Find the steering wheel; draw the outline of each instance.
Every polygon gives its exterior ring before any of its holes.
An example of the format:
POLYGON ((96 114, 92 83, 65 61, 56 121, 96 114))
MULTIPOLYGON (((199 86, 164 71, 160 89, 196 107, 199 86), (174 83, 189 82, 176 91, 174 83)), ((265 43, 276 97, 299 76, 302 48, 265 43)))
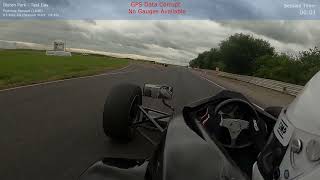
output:
POLYGON ((264 123, 260 118, 254 107, 249 103, 241 99, 227 99, 218 104, 214 109, 214 113, 213 120, 208 120, 204 125, 210 133, 212 133, 221 143, 224 147, 231 148, 244 148, 255 144, 259 147, 261 143, 261 138, 264 138, 266 134, 266 127, 264 123))

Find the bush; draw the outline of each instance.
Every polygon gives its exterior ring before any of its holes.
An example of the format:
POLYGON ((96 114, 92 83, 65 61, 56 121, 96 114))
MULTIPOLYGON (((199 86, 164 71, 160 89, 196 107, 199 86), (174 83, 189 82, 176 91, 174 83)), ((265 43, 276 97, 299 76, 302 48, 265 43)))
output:
POLYGON ((254 69, 255 64, 255 60, 259 57, 267 55, 274 55, 274 49, 268 42, 261 39, 257 39, 250 35, 239 34, 235 34, 220 43, 220 50, 225 66, 225 70, 232 73, 251 75, 254 69))
POLYGON ((197 58, 193 60, 189 63, 191 67, 195 67, 205 69, 214 69, 217 67, 221 69, 224 69, 224 64, 222 60, 221 55, 219 50, 214 48, 209 51, 206 51, 200 54, 199 54, 197 58))
POLYGON ((292 57, 285 54, 276 54, 273 47, 266 41, 255 38, 249 35, 239 34, 235 34, 220 43, 219 48, 215 48, 204 52, 198 55, 198 57, 190 61, 190 66, 205 69, 214 69, 217 67, 225 71, 238 74, 250 75, 287 82, 290 83, 303 85, 320 70, 320 51, 316 46, 315 48, 300 52, 297 57, 292 57))
POLYGON ((303 74, 300 73, 302 67, 302 63, 301 62, 290 57, 284 54, 279 55, 269 56, 264 56, 257 59, 256 66, 256 71, 252 74, 255 76, 264 78, 277 80, 291 83, 296 84, 303 84, 303 74))

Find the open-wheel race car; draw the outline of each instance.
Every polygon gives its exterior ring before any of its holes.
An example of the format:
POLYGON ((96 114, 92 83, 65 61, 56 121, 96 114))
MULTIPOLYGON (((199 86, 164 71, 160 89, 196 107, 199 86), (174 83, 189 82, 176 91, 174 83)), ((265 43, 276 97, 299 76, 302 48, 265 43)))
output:
POLYGON ((214 96, 193 103, 184 107, 182 112, 176 112, 167 101, 173 97, 173 87, 147 84, 142 89, 138 86, 129 84, 117 86, 111 92, 106 101, 103 117, 103 128, 106 135, 115 140, 125 142, 129 141, 133 138, 135 133, 139 133, 156 146, 152 156, 144 159, 134 159, 106 157, 89 167, 81 176, 80 180, 123 179, 185 179, 224 179, 228 180, 237 179, 294 179, 298 178, 315 179, 319 178, 320 142, 319 134, 320 113, 318 109, 320 100, 320 74, 317 74, 306 86, 302 93, 287 107, 270 107, 263 110, 252 103, 241 93, 224 90, 214 96), (143 96, 160 99, 171 112, 165 112, 142 106, 142 100, 143 96), (142 129, 155 130, 161 132, 161 141, 155 141, 148 135, 143 133, 142 129))

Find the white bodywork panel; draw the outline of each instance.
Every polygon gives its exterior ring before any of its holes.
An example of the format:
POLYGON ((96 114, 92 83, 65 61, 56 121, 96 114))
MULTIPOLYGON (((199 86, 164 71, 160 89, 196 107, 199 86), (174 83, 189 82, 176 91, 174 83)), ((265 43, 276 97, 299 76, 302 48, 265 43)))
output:
POLYGON ((264 179, 261 174, 258 168, 257 163, 258 162, 255 162, 252 169, 252 180, 264 180, 264 179))
POLYGON ((302 179, 306 180, 313 179, 319 179, 320 172, 319 169, 319 161, 312 162, 307 158, 306 147, 308 143, 312 140, 320 141, 320 71, 307 83, 302 92, 296 98, 288 107, 286 111, 282 111, 277 123, 274 128, 274 132, 279 141, 285 146, 289 145, 285 155, 279 167, 281 180, 292 179, 302 179), (292 143, 292 139, 297 139, 301 140, 302 144, 302 148, 301 152, 297 153, 293 153, 291 149, 292 143), (282 121, 286 124, 288 124, 287 133, 281 138, 279 135, 278 129, 281 129, 279 125, 282 121))
MULTIPOLYGON (((280 180, 293 179, 304 179, 302 180, 309 179, 306 177, 311 177, 311 174, 319 174, 319 165, 320 161, 310 161, 307 157, 306 147, 308 143, 312 140, 316 140, 319 141, 320 139, 317 135, 314 135, 299 129, 295 129, 293 134, 291 140, 295 138, 301 140, 302 144, 302 148, 301 152, 297 153, 293 153, 293 151, 291 151, 292 145, 290 141, 288 148, 284 157, 279 167, 280 171, 280 180), (285 177, 286 172, 284 171, 287 171, 288 178, 285 177)), ((315 179, 320 179, 318 178, 312 178, 315 179)))
MULTIPOLYGON (((320 72, 318 72, 306 85, 302 91, 287 108, 288 109, 282 111, 274 128, 274 134, 284 147, 288 145, 286 153, 279 167, 281 180, 294 179, 313 180, 320 179, 320 161, 310 161, 307 157, 306 147, 308 142, 312 140, 320 141, 320 72), (293 138, 301 140, 302 144, 302 150, 298 153, 294 153, 291 151, 292 141, 293 138)), ((252 178, 254 180, 259 180, 263 179, 255 162, 253 169, 252 178)))
POLYGON ((287 110, 286 114, 288 118, 289 121, 297 128, 310 133, 320 136, 320 72, 318 72, 307 84, 303 90, 288 107, 287 110))

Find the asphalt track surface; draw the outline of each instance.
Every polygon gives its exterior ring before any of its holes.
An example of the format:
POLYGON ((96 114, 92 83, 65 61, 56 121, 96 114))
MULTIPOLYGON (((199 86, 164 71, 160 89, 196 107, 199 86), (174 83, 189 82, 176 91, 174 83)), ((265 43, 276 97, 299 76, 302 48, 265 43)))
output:
MULTIPOLYGON (((104 101, 112 87, 121 83, 133 83, 141 85, 145 83, 166 84, 174 87, 174 98, 171 103, 178 110, 188 103, 213 95, 221 91, 221 87, 215 85, 196 75, 184 67, 166 67, 153 65, 133 64, 127 68, 97 76, 26 87, 0 92, 0 176, 1 180, 11 179, 20 180, 24 179, 41 180, 45 179, 64 180, 77 179, 83 170, 104 156, 113 157, 124 157, 139 158, 148 156, 152 151, 152 145, 143 138, 139 137, 129 144, 117 144, 103 135, 101 126, 104 101)), ((148 99, 143 104, 153 107, 161 107, 161 102, 148 99)))

